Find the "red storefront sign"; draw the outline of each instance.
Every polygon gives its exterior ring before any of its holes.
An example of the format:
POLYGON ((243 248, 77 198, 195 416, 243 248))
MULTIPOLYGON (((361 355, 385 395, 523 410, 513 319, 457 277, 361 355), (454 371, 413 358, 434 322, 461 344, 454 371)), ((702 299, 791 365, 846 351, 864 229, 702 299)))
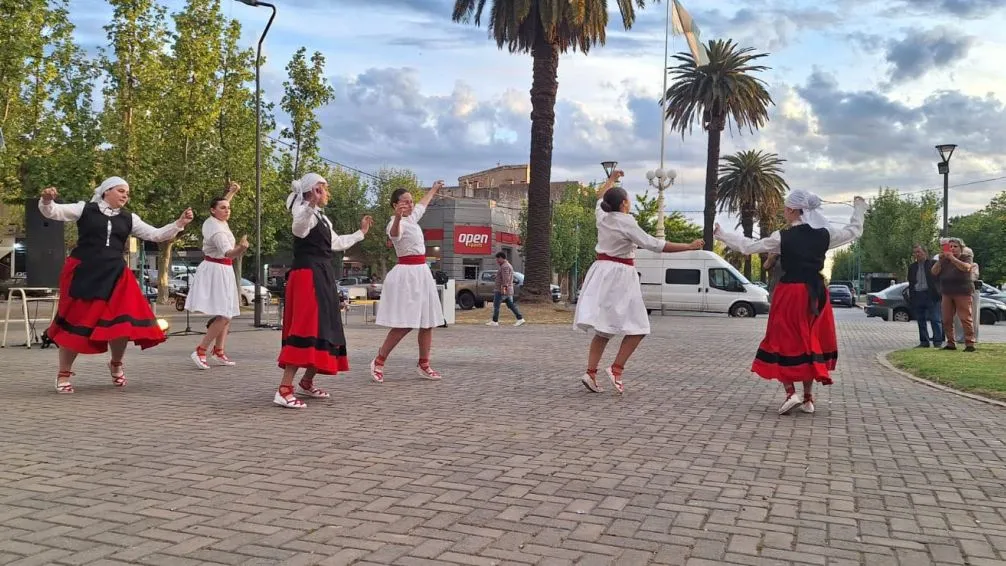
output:
POLYGON ((423 229, 424 239, 428 241, 442 241, 444 236, 444 230, 442 229, 431 228, 431 229, 423 229))
POLYGON ((520 244, 520 239, 518 234, 511 233, 498 231, 496 233, 496 241, 502 244, 520 244))
POLYGON ((455 254, 464 255, 490 255, 492 251, 491 237, 492 231, 490 227, 482 226, 456 226, 454 237, 454 250, 455 254))

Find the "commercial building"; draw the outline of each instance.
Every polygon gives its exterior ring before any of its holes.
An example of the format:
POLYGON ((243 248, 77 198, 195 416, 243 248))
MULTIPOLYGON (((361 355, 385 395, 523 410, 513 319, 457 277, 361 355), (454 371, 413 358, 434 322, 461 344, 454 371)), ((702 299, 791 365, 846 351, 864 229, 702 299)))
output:
MULTIPOLYGON (((516 271, 522 271, 524 267, 523 244, 520 239, 520 215, 522 204, 527 198, 529 183, 529 164, 517 165, 505 165, 459 177, 457 185, 444 188, 430 206, 420 222, 426 240, 428 261, 434 271, 442 271, 453 279, 475 279, 482 270, 496 269, 495 254, 501 251, 506 254, 516 271)), ((576 181, 551 182, 551 200, 558 201, 569 184, 580 184, 576 181)))

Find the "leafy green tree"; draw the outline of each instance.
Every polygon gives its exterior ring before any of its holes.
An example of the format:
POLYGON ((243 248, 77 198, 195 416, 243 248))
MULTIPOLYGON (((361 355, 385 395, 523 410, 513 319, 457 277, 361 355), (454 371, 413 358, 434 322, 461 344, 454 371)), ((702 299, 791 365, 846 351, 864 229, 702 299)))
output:
MULTIPOLYGON (((678 242, 690 242, 702 237, 702 228, 688 220, 679 211, 673 211, 669 214, 665 214, 664 225, 665 237, 667 241, 678 242)), ((649 196, 647 192, 636 195, 633 214, 641 228, 646 232, 652 235, 656 235, 656 227, 658 207, 657 198, 649 196)))
MULTIPOLYGON (((530 180, 528 193, 527 236, 524 242, 526 276, 521 299, 528 302, 550 302, 552 209, 550 185, 556 98, 558 86, 557 74, 560 55, 571 49, 587 53, 593 46, 605 44, 608 19, 607 0, 492 0, 488 13, 487 27, 499 49, 507 48, 511 53, 531 54, 532 59, 530 165, 530 180)), ((452 18, 455 22, 480 24, 487 0, 455 0, 452 18)), ((645 0, 616 0, 624 29, 630 29, 635 20, 635 10, 645 8, 645 0)))
POLYGON ((858 243, 862 246, 861 264, 863 272, 890 272, 901 275, 907 273, 908 266, 912 261, 912 248, 915 243, 921 243, 935 250, 938 233, 937 224, 940 201, 933 193, 925 193, 920 196, 900 195, 895 189, 885 188, 879 191, 865 217, 864 232, 858 243))
POLYGON ((967 246, 974 251, 975 261, 980 267, 980 277, 986 282, 993 285, 999 285, 1006 281, 1006 192, 1001 192, 993 198, 987 206, 973 214, 952 218, 949 224, 949 235, 962 238, 967 246))
POLYGON ((325 57, 317 50, 308 61, 306 57, 306 48, 301 47, 294 55, 287 66, 288 80, 283 82, 284 92, 280 107, 290 116, 290 126, 282 130, 281 137, 290 141, 293 146, 289 174, 291 179, 299 177, 308 171, 304 167, 316 169, 319 165, 319 145, 318 134, 321 129, 316 117, 316 111, 334 99, 334 91, 325 77, 325 57))

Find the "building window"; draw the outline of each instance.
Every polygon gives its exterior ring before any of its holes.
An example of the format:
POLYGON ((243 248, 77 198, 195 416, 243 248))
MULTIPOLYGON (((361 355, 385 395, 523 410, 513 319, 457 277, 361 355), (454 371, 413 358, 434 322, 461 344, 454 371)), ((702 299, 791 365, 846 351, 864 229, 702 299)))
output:
POLYGON ((463 278, 466 280, 476 280, 480 271, 481 261, 478 259, 463 259, 463 278))

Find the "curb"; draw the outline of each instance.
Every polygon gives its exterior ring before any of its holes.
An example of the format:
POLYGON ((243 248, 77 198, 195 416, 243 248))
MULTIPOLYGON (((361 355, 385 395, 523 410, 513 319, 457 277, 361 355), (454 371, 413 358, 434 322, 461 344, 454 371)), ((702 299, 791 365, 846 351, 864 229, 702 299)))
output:
POLYGON ((896 350, 887 350, 889 351, 878 352, 876 356, 879 363, 889 370, 897 374, 910 380, 935 389, 969 399, 997 406, 1002 408, 1006 408, 1006 402, 1001 401, 970 393, 939 384, 935 382, 922 378, 918 377, 895 366, 887 359, 887 356, 896 350))

